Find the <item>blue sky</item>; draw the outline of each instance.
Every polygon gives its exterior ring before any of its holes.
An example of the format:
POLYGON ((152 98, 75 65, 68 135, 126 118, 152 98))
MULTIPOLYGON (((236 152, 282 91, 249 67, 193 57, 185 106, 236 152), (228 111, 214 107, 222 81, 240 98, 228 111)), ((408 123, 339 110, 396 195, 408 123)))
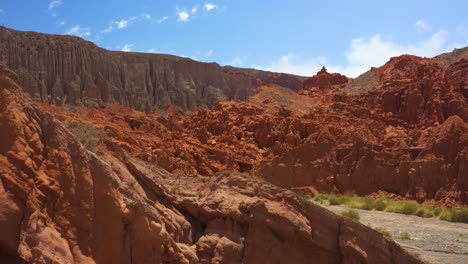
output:
POLYGON ((94 42, 101 47, 113 50, 166 53, 189 57, 197 60, 241 67, 255 68, 313 76, 324 64, 333 72, 339 72, 354 77, 366 71, 372 66, 380 66, 392 56, 408 53, 423 56, 433 56, 460 47, 468 46, 468 4, 467 0, 439 1, 424 0, 361 1, 251 0, 184 0, 180 1, 132 0, 0 0, 0 24, 19 30, 29 30, 55 34, 73 34, 94 42))

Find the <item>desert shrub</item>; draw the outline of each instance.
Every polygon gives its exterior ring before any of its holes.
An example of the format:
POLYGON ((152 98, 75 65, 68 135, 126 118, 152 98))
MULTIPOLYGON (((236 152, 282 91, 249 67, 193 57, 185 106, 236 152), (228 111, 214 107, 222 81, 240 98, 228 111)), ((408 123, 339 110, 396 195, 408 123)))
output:
POLYGON ((400 201, 392 202, 390 203, 385 210, 385 211, 409 215, 415 214, 418 209, 420 205, 417 202, 413 201, 408 201, 402 200, 404 201, 400 201))
POLYGON ((399 238, 401 239, 410 240, 411 238, 409 233, 407 232, 402 232, 399 234, 399 238))
POLYGON ((439 216, 439 219, 451 222, 459 222, 468 223, 468 208, 459 209, 455 209, 449 208, 451 209, 446 209, 441 212, 439 216))
POLYGON ((433 212, 434 216, 439 216, 442 211, 442 208, 441 207, 438 207, 434 208, 433 212))
POLYGON ((376 227, 373 229, 379 232, 386 237, 391 237, 391 235, 385 227, 376 227))
POLYGON ((380 211, 382 211, 386 209, 388 202, 388 201, 383 198, 378 198, 380 199, 375 200, 374 205, 374 209, 380 211))
POLYGON ((425 218, 430 218, 434 216, 434 215, 431 208, 427 207, 420 207, 416 212, 416 216, 422 217, 425 218))
POLYGON ((356 221, 359 221, 360 220, 360 216, 358 212, 354 210, 346 210, 348 211, 344 211, 340 214, 343 216, 348 217, 356 221))
POLYGON ((337 196, 336 196, 332 194, 329 198, 329 201, 331 205, 339 205, 347 203, 351 198, 351 197, 343 195, 337 196))
POLYGON ((319 202, 321 201, 328 200, 330 196, 330 194, 326 193, 320 193, 318 194, 314 197, 314 201, 319 201, 319 202))
POLYGON ((364 196, 366 197, 357 198, 359 197, 351 197, 349 200, 346 204, 347 205, 350 207, 365 210, 372 210, 374 207, 375 200, 373 197, 369 196, 364 196))

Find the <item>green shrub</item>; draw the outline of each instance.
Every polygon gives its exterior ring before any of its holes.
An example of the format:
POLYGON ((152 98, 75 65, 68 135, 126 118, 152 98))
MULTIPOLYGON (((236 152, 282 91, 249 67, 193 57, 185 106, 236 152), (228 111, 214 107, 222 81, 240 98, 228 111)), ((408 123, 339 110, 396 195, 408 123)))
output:
POLYGON ((339 196, 336 196, 332 194, 329 198, 329 201, 331 205, 339 205, 347 203, 350 199, 350 197, 348 196, 343 195, 339 196))
POLYGON ((385 211, 409 215, 415 214, 418 209, 419 206, 417 202, 413 201, 408 201, 402 200, 404 201, 400 201, 392 202, 390 203, 385 210, 385 211))
POLYGON ((365 210, 372 210, 374 207, 375 200, 373 197, 369 196, 364 196, 366 197, 358 198, 353 198, 348 202, 349 206, 355 208, 365 210))
POLYGON ((410 240, 411 238, 409 233, 407 232, 401 232, 399 236, 400 239, 410 240))
POLYGON ((439 219, 451 222, 459 222, 468 223, 468 208, 458 209, 453 209, 449 208, 451 209, 446 209, 441 212, 439 218, 439 219))
POLYGON ((340 214, 343 216, 348 217, 356 221, 359 221, 360 220, 360 216, 358 212, 354 210, 346 210, 348 211, 344 211, 340 214))
POLYGON ((324 193, 320 193, 318 194, 314 197, 314 201, 319 201, 319 202, 321 201, 328 200, 330 196, 330 194, 324 193))
POLYGON ((436 216, 439 216, 442 211, 442 208, 441 207, 438 207, 434 208, 433 214, 436 216))
POLYGON ((425 218, 430 218, 434 216, 434 215, 431 208, 426 207, 423 207, 419 208, 416 212, 416 216, 422 217, 425 218))
POLYGON ((391 237, 391 235, 385 227, 376 227, 373 229, 379 232, 386 237, 391 237))
POLYGON ((385 200, 381 198, 377 199, 374 203, 374 208, 378 211, 382 211, 386 209, 388 201, 385 200))

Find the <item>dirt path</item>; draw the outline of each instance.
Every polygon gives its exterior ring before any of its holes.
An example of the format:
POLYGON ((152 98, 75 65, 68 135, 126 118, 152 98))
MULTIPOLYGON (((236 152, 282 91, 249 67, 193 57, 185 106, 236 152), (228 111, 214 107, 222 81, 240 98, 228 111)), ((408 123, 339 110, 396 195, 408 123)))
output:
MULTIPOLYGON (((360 216, 360 222, 371 227, 383 227, 387 229, 396 242, 413 254, 419 256, 423 261, 433 264, 445 263, 450 264, 468 264, 468 224, 458 223, 452 223, 435 219, 384 212, 353 209, 359 212, 360 216), (408 232, 411 238, 408 240, 398 238, 401 232, 408 232)), ((323 206, 338 214, 345 210, 350 209, 345 206, 323 206)))

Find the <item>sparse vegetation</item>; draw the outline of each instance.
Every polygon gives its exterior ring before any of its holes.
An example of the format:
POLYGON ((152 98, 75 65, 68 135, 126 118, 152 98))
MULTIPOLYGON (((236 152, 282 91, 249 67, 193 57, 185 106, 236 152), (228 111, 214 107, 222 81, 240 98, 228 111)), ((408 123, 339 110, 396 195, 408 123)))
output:
POLYGON ((461 222, 468 223, 468 207, 458 209, 437 207, 420 204, 415 201, 409 200, 401 200, 395 201, 388 197, 384 196, 377 198, 370 196, 359 197, 355 195, 338 195, 325 193, 321 193, 314 196, 313 200, 323 205, 327 200, 330 205, 345 205, 349 207, 364 210, 375 210, 410 215, 414 215, 425 218, 439 218, 439 219, 451 222, 461 222))
POLYGON ((170 192, 173 194, 177 194, 175 195, 179 194, 179 190, 178 187, 174 186, 173 185, 170 189, 170 192))
POLYGON ((110 136, 109 131, 104 131, 100 129, 96 128, 92 125, 88 124, 82 124, 78 122, 74 121, 69 123, 67 127, 80 141, 89 151, 94 151, 99 144, 102 139, 110 136))
POLYGON ((414 215, 417 211, 419 206, 417 202, 413 201, 402 200, 400 201, 395 201, 390 203, 385 210, 387 212, 391 212, 409 215, 414 215))
POLYGON ((348 211, 344 211, 340 214, 343 216, 348 217, 356 221, 359 221, 360 220, 360 216, 358 212, 354 210, 346 210, 348 211))
POLYGON ((68 104, 64 106, 64 108, 66 111, 78 114, 82 114, 82 110, 80 109, 75 105, 69 104, 68 104))
POLYGON ((391 237, 391 235, 385 227, 375 227, 374 229, 379 232, 386 237, 391 237))
POLYGON ((409 233, 407 232, 402 232, 399 234, 399 238, 401 239, 410 240, 411 238, 409 233))

